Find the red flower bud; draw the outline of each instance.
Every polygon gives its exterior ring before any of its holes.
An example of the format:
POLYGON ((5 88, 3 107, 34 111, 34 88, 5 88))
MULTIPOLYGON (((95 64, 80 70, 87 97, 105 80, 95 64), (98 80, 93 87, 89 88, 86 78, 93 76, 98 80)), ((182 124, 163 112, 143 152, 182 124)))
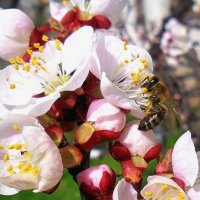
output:
POLYGON ((107 199, 111 200, 112 195, 114 188, 116 179, 116 175, 115 174, 106 164, 95 167, 92 167, 85 170, 81 172, 77 175, 77 181, 83 194, 88 198, 93 200, 102 199, 107 199))
POLYGON ((51 138, 55 143, 58 147, 59 145, 62 141, 64 134, 62 129, 59 125, 55 124, 52 125, 45 129, 45 130, 51 138))
POLYGON ((129 160, 131 159, 131 155, 127 147, 123 146, 119 141, 117 141, 113 144, 110 144, 109 147, 109 151, 113 158, 120 161, 129 160))

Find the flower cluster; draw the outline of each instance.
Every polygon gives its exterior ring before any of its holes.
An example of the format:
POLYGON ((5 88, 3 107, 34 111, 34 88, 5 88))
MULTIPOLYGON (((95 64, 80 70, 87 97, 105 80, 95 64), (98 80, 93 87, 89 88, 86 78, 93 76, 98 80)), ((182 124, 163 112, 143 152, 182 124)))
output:
POLYGON ((120 39, 110 29, 125 6, 126 0, 100 0, 83 1, 70 0, 66 1, 50 1, 50 8, 51 16, 48 22, 36 27, 28 16, 18 9, 0 9, 0 23, 5 25, 0 26, 0 57, 11 63, 0 72, 0 160, 0 194, 7 195, 15 194, 21 190, 33 189, 33 192, 53 192, 58 186, 63 173, 63 169, 67 168, 87 199, 100 200, 106 199, 110 200, 137 199, 166 199, 195 200, 199 198, 200 192, 198 173, 199 169, 198 158, 189 131, 180 137, 173 148, 169 149, 162 159, 160 155, 162 147, 155 136, 152 130, 164 117, 166 110, 164 103, 168 98, 168 92, 166 88, 153 73, 153 65, 151 57, 147 51, 120 39), (121 175, 122 179, 116 185, 116 174, 107 164, 93 167, 89 166, 89 156, 92 149, 104 141, 109 141, 109 151, 113 158, 119 162, 122 170, 121 175), (157 160, 155 174, 149 177, 147 185, 142 187, 144 172, 149 166, 150 160, 157 160), (73 134, 73 142, 68 141, 67 134, 73 134), (127 116, 132 116, 136 119, 126 123, 127 116))

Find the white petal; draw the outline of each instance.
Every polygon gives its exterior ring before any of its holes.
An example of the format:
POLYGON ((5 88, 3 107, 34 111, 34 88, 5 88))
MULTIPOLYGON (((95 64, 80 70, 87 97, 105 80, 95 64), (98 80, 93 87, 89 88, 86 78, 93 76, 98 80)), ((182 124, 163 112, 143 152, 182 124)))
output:
POLYGON ((200 187, 199 182, 198 184, 194 186, 187 192, 187 196, 188 196, 190 200, 199 200, 200 198, 200 187))
POLYGON ((89 57, 92 51, 94 34, 93 35, 93 30, 92 28, 88 26, 84 26, 75 32, 66 39, 63 47, 62 56, 62 64, 67 73, 68 74, 72 73, 75 70, 82 67, 82 66, 86 67, 90 67, 89 66, 85 66, 85 63, 88 62, 89 57))
POLYGON ((188 200, 188 199, 184 191, 171 179, 161 176, 153 175, 155 176, 152 176, 148 177, 148 184, 142 189, 141 194, 144 198, 145 199, 150 199, 150 198, 154 199, 160 198, 158 199, 164 200, 168 197, 173 200, 177 200, 181 192, 182 196, 183 194, 184 199, 188 200), (152 192, 151 196, 146 195, 146 192, 152 192), (164 190, 160 189, 163 185, 166 189, 164 190))
POLYGON ((31 33, 34 28, 34 25, 30 18, 24 13, 21 11, 17 9, 1 9, 0 12, 0 25, 1 23, 0 30, 0 36, 1 40, 0 45, 0 57, 6 60, 8 60, 13 57, 19 56, 23 56, 25 53, 29 43, 29 38, 31 33))
POLYGON ((2 104, 9 105, 25 105, 29 103, 32 97, 33 96, 41 92, 41 87, 40 83, 38 83, 36 79, 29 74, 22 70, 15 70, 12 64, 4 69, 0 71, 0 101, 2 104), (13 85, 14 83, 15 87, 13 90, 11 87, 12 83, 13 85))
POLYGON ((194 183, 197 177, 199 168, 198 163, 198 161, 195 149, 193 142, 191 138, 191 133, 188 131, 180 137, 175 144, 172 155, 172 161, 173 171, 176 177, 181 179, 182 180, 188 185, 193 186, 194 183))
POLYGON ((33 98, 31 102, 26 106, 20 106, 22 107, 17 106, 11 110, 11 113, 18 114, 27 114, 31 116, 36 117, 40 116, 48 112, 51 107, 56 100, 60 97, 60 93, 54 92, 56 93, 50 94, 50 95, 39 98, 33 98))
POLYGON ((119 181, 114 190, 113 195, 113 200, 137 200, 137 192, 133 187, 132 185, 125 181, 125 179, 123 179, 119 181))
POLYGON ((16 189, 15 188, 7 187, 7 186, 2 184, 1 182, 1 178, 0 180, 0 194, 3 195, 13 195, 18 193, 20 191, 16 189))
POLYGON ((125 92, 116 87, 107 77, 105 73, 103 71, 102 75, 101 82, 100 86, 103 97, 113 104, 119 107, 126 109, 130 109, 130 110, 135 108, 136 109, 138 108, 139 110, 139 106, 133 101, 129 100, 125 92))
POLYGON ((101 77, 102 72, 105 72, 109 79, 113 79, 112 78, 116 73, 120 64, 120 56, 123 52, 124 51, 123 46, 123 41, 121 40, 117 37, 113 36, 113 33, 103 30, 97 30, 99 31, 95 31, 96 36, 95 47, 95 51, 98 57, 98 59, 96 58, 94 58, 96 62, 96 67, 92 66, 91 71, 96 77, 100 79, 101 77))
POLYGON ((40 170, 39 174, 38 187, 34 192, 46 191, 46 190, 50 189, 54 186, 60 181, 63 171, 63 166, 61 156, 57 147, 51 139, 44 130, 43 128, 34 127, 30 127, 26 126, 28 127, 24 127, 23 134, 23 136, 26 142, 33 161, 40 170))
POLYGON ((50 9, 50 13, 53 18, 59 21, 61 21, 61 20, 64 16, 69 10, 69 8, 67 6, 63 5, 63 3, 56 2, 55 0, 50 0, 50 4, 49 5, 50 9))
POLYGON ((13 127, 14 124, 18 125, 21 129, 22 129, 25 124, 31 126, 38 126, 38 123, 36 119, 34 118, 21 115, 14 115, 14 114, 6 117, 6 119, 4 119, 0 120, 0 131, 1 129, 0 140, 1 144, 19 143, 23 143, 24 141, 21 135, 21 131, 16 131, 13 127))
POLYGON ((90 13, 92 13, 94 15, 103 15, 107 17, 112 23, 116 22, 119 16, 120 16, 120 12, 122 12, 122 11, 125 6, 127 2, 127 0, 91 0, 90 3, 90 13))

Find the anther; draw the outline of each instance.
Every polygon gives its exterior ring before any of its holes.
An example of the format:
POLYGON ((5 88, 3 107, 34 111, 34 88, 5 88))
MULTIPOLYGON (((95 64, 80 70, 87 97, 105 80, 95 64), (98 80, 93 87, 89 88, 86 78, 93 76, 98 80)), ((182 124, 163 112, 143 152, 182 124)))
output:
POLYGON ((20 131, 21 129, 21 127, 17 124, 13 124, 12 127, 15 131, 20 131))

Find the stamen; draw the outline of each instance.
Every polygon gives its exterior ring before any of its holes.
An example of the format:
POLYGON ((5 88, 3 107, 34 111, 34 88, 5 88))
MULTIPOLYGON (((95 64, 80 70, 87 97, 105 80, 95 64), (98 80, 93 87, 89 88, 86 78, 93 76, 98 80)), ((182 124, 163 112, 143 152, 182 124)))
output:
POLYGON ((14 149, 16 150, 20 150, 22 147, 22 145, 18 143, 14 144, 14 149))
POLYGON ((5 154, 3 158, 3 161, 6 162, 9 160, 9 155, 7 154, 5 154))
POLYGON ((9 150, 14 149, 14 145, 12 144, 13 145, 8 145, 7 147, 9 150))
POLYGON ((16 63, 16 59, 15 58, 11 58, 10 57, 9 62, 12 64, 16 63))
POLYGON ((36 166, 35 168, 31 169, 31 172, 34 174, 32 175, 36 175, 35 176, 39 174, 39 170, 36 166))
POLYGON ((39 48, 40 47, 40 43, 34 43, 33 45, 35 48, 39 48))
POLYGON ((56 49, 60 51, 61 50, 60 43, 61 45, 61 41, 57 39, 55 41, 56 49))
POLYGON ((41 54, 44 49, 44 46, 40 46, 39 49, 39 51, 41 54))
POLYGON ((10 89, 15 89, 16 87, 17 86, 13 83, 11 84, 10 85, 10 89))
POLYGON ((6 168, 7 172, 9 172, 13 171, 13 167, 14 166, 10 165, 6 168))
POLYGON ((146 68, 148 67, 148 61, 147 60, 143 58, 144 59, 140 59, 140 62, 142 62, 145 69, 146 68))
POLYGON ((47 35, 43 35, 42 38, 43 41, 47 42, 48 40, 48 36, 47 35))
POLYGON ((0 146, 0 150, 3 150, 4 147, 1 145, 0 146))
POLYGON ((25 65, 23 68, 23 70, 29 72, 30 70, 30 66, 29 65, 25 65))
POLYGON ((21 127, 17 124, 16 123, 12 125, 12 128, 16 131, 20 131, 21 129, 21 127))
POLYGON ((32 159, 29 152, 27 151, 25 152, 23 153, 25 154, 23 154, 26 159, 30 161, 32 160, 32 159))
POLYGON ((153 192, 149 191, 145 191, 144 194, 149 197, 152 196, 153 192))
POLYGON ((123 49, 125 50, 129 49, 127 47, 127 42, 125 40, 123 43, 123 49))
POLYGON ((162 187, 161 185, 161 190, 164 191, 166 191, 168 189, 168 185, 163 185, 162 187))
POLYGON ((16 58, 16 62, 19 64, 24 64, 24 61, 22 57, 18 56, 16 58))
POLYGON ((19 70, 19 65, 15 63, 14 65, 14 69, 17 70, 19 70))
POLYGON ((33 51, 31 49, 27 49, 27 53, 30 55, 32 55, 33 51))

